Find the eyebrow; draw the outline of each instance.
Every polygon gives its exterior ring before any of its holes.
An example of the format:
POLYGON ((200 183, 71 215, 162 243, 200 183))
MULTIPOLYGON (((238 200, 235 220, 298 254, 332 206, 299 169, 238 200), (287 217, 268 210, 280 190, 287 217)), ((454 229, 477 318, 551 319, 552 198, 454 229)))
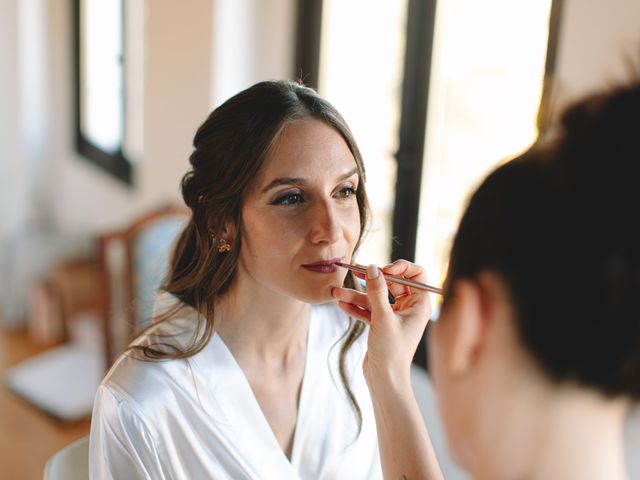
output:
MULTIPOLYGON (((271 189, 277 186, 284 185, 290 185, 303 186, 306 182, 304 178, 300 177, 281 177, 275 179, 268 184, 261 192, 262 195, 271 189)), ((346 180, 358 172, 357 167, 344 174, 340 176, 335 180, 339 181, 346 180)))

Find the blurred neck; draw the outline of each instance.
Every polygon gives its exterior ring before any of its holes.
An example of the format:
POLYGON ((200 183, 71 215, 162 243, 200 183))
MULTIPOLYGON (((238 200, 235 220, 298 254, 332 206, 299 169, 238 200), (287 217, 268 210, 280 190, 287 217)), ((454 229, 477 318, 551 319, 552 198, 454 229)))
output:
MULTIPOLYGON (((502 391, 501 399, 494 398, 493 405, 487 409, 487 421, 483 421, 483 434, 477 436, 474 476, 478 479, 544 479, 553 478, 589 480, 606 478, 612 480, 626 478, 624 458, 623 431, 625 418, 629 407, 628 401, 608 399, 592 390, 575 386, 550 385, 546 380, 534 381, 529 377, 523 376, 520 387, 502 391)), ((511 386, 516 387, 516 381, 511 386)))
MULTIPOLYGON (((461 440, 465 448, 460 452, 465 464, 477 479, 520 479, 533 480, 553 478, 586 480, 607 478, 611 480, 626 479, 623 438, 625 417, 630 407, 630 401, 623 398, 607 398, 594 389, 567 382, 560 383, 553 381, 523 344, 516 328, 515 314, 501 283, 492 286, 485 278, 485 302, 478 316, 483 319, 482 333, 467 373, 460 381, 467 399, 464 411, 466 423, 461 424, 461 440)), ((571 355, 571 345, 567 345, 566 355, 571 355)))

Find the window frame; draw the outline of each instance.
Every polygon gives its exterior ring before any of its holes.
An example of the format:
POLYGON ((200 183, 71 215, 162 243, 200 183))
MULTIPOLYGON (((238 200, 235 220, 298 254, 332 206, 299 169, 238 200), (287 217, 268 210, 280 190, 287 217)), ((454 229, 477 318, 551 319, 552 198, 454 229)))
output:
MULTIPOLYGON (((105 151, 90 141, 83 133, 81 127, 81 112, 82 108, 81 83, 81 18, 80 9, 82 0, 73 0, 73 22, 74 86, 74 102, 75 106, 74 117, 74 135, 75 149, 81 157, 117 179, 128 186, 133 187, 132 162, 125 156, 121 145, 117 152, 111 153, 105 151)), ((126 94, 124 94, 126 70, 126 52, 123 51, 122 60, 122 75, 123 93, 121 99, 123 112, 126 112, 125 103, 126 94)), ((124 0, 120 0, 122 5, 123 45, 125 45, 124 39, 125 33, 125 17, 124 0)), ((123 121, 126 126, 126 114, 123 121)))
POLYGON ((392 261, 402 258, 414 262, 417 238, 422 173, 428 104, 428 95, 430 83, 437 1, 409 0, 408 5, 405 57, 402 86, 399 137, 398 150, 395 155, 397 163, 396 192, 393 215, 393 239, 391 257, 392 261))
POLYGON ((297 0, 296 44, 293 77, 308 86, 317 90, 319 83, 320 58, 321 52, 321 39, 323 0, 297 0))

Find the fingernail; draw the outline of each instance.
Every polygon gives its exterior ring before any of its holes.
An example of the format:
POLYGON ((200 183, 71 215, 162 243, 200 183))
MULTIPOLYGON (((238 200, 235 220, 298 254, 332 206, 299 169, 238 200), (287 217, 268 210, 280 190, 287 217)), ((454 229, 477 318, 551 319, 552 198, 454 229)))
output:
POLYGON ((367 271, 367 277, 370 279, 376 279, 379 275, 379 271, 377 266, 372 264, 368 266, 367 271))
POLYGON ((335 287, 332 287, 331 290, 331 294, 334 298, 335 296, 335 289, 336 291, 335 287))

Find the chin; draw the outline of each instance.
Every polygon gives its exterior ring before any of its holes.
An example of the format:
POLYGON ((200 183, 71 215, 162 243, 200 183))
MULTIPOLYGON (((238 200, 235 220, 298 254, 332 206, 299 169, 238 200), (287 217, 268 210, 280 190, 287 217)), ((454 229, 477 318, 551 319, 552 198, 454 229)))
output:
POLYGON ((334 298, 331 293, 332 288, 342 286, 347 272, 338 271, 332 274, 324 276, 300 278, 296 285, 295 284, 291 295, 306 303, 313 304, 320 304, 332 302, 334 298))
POLYGON ((303 302, 315 305, 332 302, 335 300, 331 294, 331 289, 337 285, 335 282, 330 282, 320 285, 301 285, 290 293, 292 297, 294 297, 303 302))
POLYGON ((332 302, 334 299, 331 293, 331 288, 334 286, 325 286, 304 292, 300 292, 297 296, 300 300, 310 304, 323 304, 332 302))

